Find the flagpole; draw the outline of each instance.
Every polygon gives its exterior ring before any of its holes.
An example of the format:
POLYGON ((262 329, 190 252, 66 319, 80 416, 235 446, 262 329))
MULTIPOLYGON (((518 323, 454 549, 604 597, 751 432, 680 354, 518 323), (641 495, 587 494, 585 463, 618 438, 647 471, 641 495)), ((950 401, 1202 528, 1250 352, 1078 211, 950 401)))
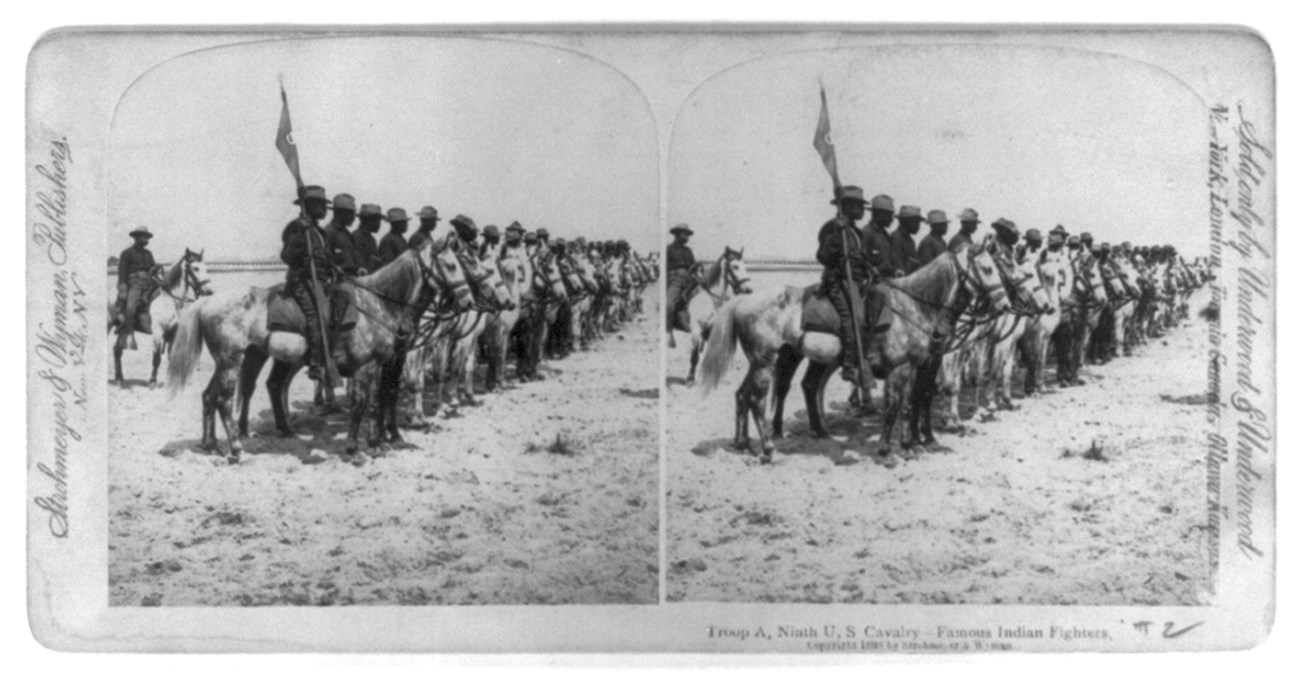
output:
POLYGON ((849 313, 854 345, 853 350, 857 359, 858 369, 855 382, 860 389, 864 407, 870 408, 870 392, 868 378, 871 371, 865 359, 861 331, 862 324, 858 318, 858 309, 866 310, 862 303, 858 285, 854 278, 850 259, 851 247, 849 235, 850 226, 844 211, 841 194, 842 190, 833 144, 826 139, 829 135, 829 112, 824 88, 819 81, 821 108, 818 132, 814 145, 823 156, 823 161, 831 175, 835 200, 843 254, 843 267, 849 305, 849 313), (823 151, 822 143, 828 151, 823 151))
POLYGON ((322 378, 323 386, 333 394, 335 369, 330 352, 324 350, 328 349, 327 329, 322 308, 328 311, 323 289, 316 271, 310 216, 306 209, 305 187, 300 175, 296 143, 292 141, 287 100, 282 75, 279 80, 282 98, 282 115, 281 128, 277 137, 277 143, 295 180, 300 212, 300 219, 303 223, 303 233, 307 246, 308 266, 311 279, 312 300, 316 307, 317 323, 322 345, 321 349, 326 356, 321 357, 326 372, 322 378), (291 162, 285 147, 279 147, 282 135, 293 149, 291 162))

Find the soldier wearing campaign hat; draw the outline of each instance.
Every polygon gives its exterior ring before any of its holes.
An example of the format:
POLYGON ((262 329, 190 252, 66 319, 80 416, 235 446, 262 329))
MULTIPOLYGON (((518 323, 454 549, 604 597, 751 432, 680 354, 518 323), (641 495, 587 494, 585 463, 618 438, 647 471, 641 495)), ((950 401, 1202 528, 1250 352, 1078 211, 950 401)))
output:
MULTIPOLYGON (((843 369, 843 378, 857 383, 860 366, 854 338, 853 318, 849 301, 848 286, 871 280, 865 245, 865 234, 855 223, 865 216, 867 204, 863 190, 859 186, 847 185, 839 188, 831 203, 840 206, 836 217, 826 222, 819 230, 816 258, 823 267, 821 288, 835 309, 839 318, 839 336, 841 347, 839 362, 843 369), (849 281, 846 277, 851 275, 853 280, 849 281), (846 275, 846 268, 852 273, 846 275)), ((890 221, 892 221, 892 205, 890 205, 890 221)), ((885 242, 888 251, 888 239, 886 235, 885 242)))
POLYGON ((961 226, 958 232, 948 241, 948 250, 955 252, 965 246, 970 245, 973 241, 974 234, 981 222, 978 214, 973 208, 966 208, 961 213, 958 220, 961 226))
POLYGON ((945 212, 941 210, 930 210, 925 221, 930 225, 930 232, 922 240, 917 250, 917 259, 921 266, 927 264, 947 251, 947 245, 944 239, 946 234, 949 222, 945 212))
POLYGON ((294 203, 301 206, 300 217, 290 222, 282 232, 281 260, 288 265, 285 290, 298 304, 305 318, 305 335, 308 342, 308 375, 314 380, 321 379, 321 368, 329 351, 322 333, 321 318, 330 318, 328 293, 321 295, 323 308, 317 308, 316 285, 328 286, 334 279, 334 257, 328 233, 319 225, 330 205, 324 188, 316 185, 302 187, 294 203))
POLYGON ((1094 240, 1092 235, 1088 232, 1082 232, 1079 237, 1081 247, 1086 251, 1092 251, 1094 240))
POLYGON ((417 247, 425 241, 432 240, 432 233, 440 219, 436 208, 425 205, 416 215, 419 220, 419 226, 409 239, 408 243, 408 247, 413 249, 417 247))
POLYGON ((377 255, 378 245, 375 235, 380 230, 383 214, 381 207, 376 204, 363 204, 358 212, 359 226, 352 234, 353 252, 357 265, 357 275, 364 275, 377 269, 380 265, 377 255))
POLYGON ((891 234, 892 259, 897 275, 909 274, 918 269, 921 263, 918 257, 915 236, 920 231, 920 225, 923 220, 920 207, 909 205, 905 205, 900 208, 897 217, 900 226, 891 234))
POLYGON ((356 276, 360 267, 355 252, 355 248, 349 228, 356 219, 357 209, 354 197, 346 193, 340 193, 334 197, 332 208, 333 214, 330 222, 325 229, 327 245, 333 266, 347 276, 356 276))
POLYGON ((1023 242, 1017 248, 1017 262, 1023 264, 1026 260, 1039 256, 1042 248, 1043 242, 1041 232, 1035 228, 1030 228, 1025 233, 1023 242))
POLYGON ((378 247, 377 258, 381 266, 387 265, 393 261, 409 248, 404 234, 407 230, 409 223, 409 217, 403 208, 395 207, 388 210, 384 219, 390 223, 390 231, 385 234, 378 247))
POLYGON ((449 222, 454 229, 458 237, 467 245, 473 248, 477 248, 478 227, 473 219, 463 214, 459 214, 454 217, 449 222))
POLYGON ((479 254, 480 258, 486 257, 489 253, 496 254, 500 243, 501 237, 500 231, 497 226, 493 224, 489 224, 484 227, 482 233, 483 241, 480 247, 479 254))
MULTIPOLYGON (((666 283, 665 309, 667 314, 666 325, 669 348, 676 348, 674 330, 690 333, 689 301, 686 297, 686 293, 691 287, 690 269, 695 265, 695 258, 692 250, 687 244, 694 231, 685 223, 680 223, 668 230, 673 236, 673 241, 665 249, 666 283)), ((606 250, 606 257, 613 257, 618 244, 614 244, 614 248, 606 250)))
POLYGON ((119 350, 126 348, 134 339, 135 320, 139 307, 151 285, 151 274, 157 266, 148 245, 152 235, 146 226, 139 226, 127 234, 133 238, 133 244, 121 253, 118 260, 117 308, 118 336, 115 348, 119 350))

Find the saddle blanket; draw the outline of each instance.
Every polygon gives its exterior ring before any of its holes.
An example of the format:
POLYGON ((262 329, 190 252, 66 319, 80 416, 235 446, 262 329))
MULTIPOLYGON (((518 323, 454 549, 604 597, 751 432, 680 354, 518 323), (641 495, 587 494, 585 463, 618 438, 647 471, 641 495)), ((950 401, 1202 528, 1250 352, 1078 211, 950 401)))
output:
MULTIPOLYGON (((297 301, 291 296, 285 293, 285 284, 278 284, 268 289, 268 312, 267 325, 269 331, 294 333, 301 335, 305 334, 306 319, 297 301)), ((335 286, 331 298, 331 306, 334 318, 329 320, 331 328, 336 332, 355 326, 359 315, 353 302, 354 290, 353 284, 344 282, 335 286)))
MULTIPOLYGON (((839 315, 827 295, 823 292, 821 284, 814 284, 803 289, 802 306, 801 329, 806 332, 818 332, 839 335, 839 315)), ((861 297, 856 315, 859 320, 865 319, 864 326, 870 327, 879 316, 884 302, 884 296, 872 288, 868 288, 867 292, 861 297)))

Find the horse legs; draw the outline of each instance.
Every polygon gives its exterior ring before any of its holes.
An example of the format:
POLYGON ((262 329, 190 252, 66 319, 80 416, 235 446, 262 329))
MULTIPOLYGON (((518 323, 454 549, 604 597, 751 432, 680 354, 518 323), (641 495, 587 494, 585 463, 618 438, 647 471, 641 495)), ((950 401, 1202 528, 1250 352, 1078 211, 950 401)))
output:
MULTIPOLYGON (((213 389, 212 401, 221 418, 222 424, 226 434, 230 449, 226 460, 232 464, 238 463, 242 452, 243 448, 238 436, 238 431, 233 422, 233 411, 232 404, 238 379, 237 368, 231 367, 222 367, 215 372, 209 389, 213 389)), ((215 444, 215 426, 212 438, 215 444)))
POLYGON ((157 387, 157 377, 163 354, 170 342, 155 336, 154 349, 152 360, 152 370, 150 379, 148 385, 151 389, 157 387))
MULTIPOLYGON (((775 370, 775 382, 774 387, 775 407, 772 420, 772 438, 784 438, 783 422, 784 416, 784 403, 789 391, 793 376, 803 359, 799 353, 789 346, 782 346, 778 352, 775 370)), ((694 375, 696 352, 693 347, 691 381, 694 375)))
MULTIPOLYGON (((810 430, 814 438, 824 438, 828 436, 823 419, 824 412, 823 397, 825 386, 834 369, 833 365, 810 361, 801 383, 801 389, 804 395, 805 405, 808 414, 810 430)), ((778 380, 780 380, 781 360, 778 356, 778 380)), ((790 374, 794 372, 792 367, 790 374)))
POLYGON ((202 431, 200 447, 205 451, 216 452, 219 448, 215 432, 215 415, 217 408, 216 404, 217 376, 214 375, 202 393, 202 431))
POLYGON ((121 366, 121 360, 123 352, 123 347, 119 344, 115 344, 113 352, 114 362, 114 378, 113 383, 122 387, 126 387, 121 366))
POLYGON ((735 435, 732 443, 738 450, 745 451, 749 450, 748 420, 747 411, 747 397, 750 384, 753 378, 752 369, 745 377, 735 393, 735 435))
MULTIPOLYGON (((367 416, 374 391, 377 368, 375 362, 368 362, 362 366, 358 368, 353 377, 353 390, 348 432, 345 447, 345 455, 351 458, 354 465, 364 464, 365 456, 360 450, 359 437, 362 426, 367 416)), ((373 439, 367 431, 367 439, 373 439)))
POLYGON ((688 375, 686 381, 686 386, 694 386, 696 371, 702 348, 704 341, 697 333, 691 333, 691 348, 688 375))
MULTIPOLYGON (((936 354, 932 356, 918 368, 918 373, 914 389, 919 393, 914 402, 922 420, 921 435, 921 444, 928 446, 938 443, 933 433, 932 420, 933 402, 937 392, 937 378, 941 367, 942 357, 936 354)), ((914 412, 913 417, 918 417, 914 412)))
MULTIPOLYGON (((246 350, 241 366, 238 387, 238 400, 239 410, 238 425, 240 437, 249 437, 248 422, 248 415, 250 402, 256 386, 256 380, 262 369, 267 359, 267 355, 260 347, 252 346, 246 350)), ((278 403, 273 393, 271 398, 273 407, 278 403)), ((268 382, 268 390, 272 389, 268 382)))
MULTIPOLYGON (((295 434, 288 421, 288 412, 287 393, 292 371, 292 364, 275 359, 270 373, 266 382, 266 386, 272 406, 276 429, 280 436, 291 437, 295 434)), ((257 363, 257 371, 260 372, 261 363, 257 363)), ((265 356, 260 361, 265 362, 265 356)))
POLYGON ((770 437, 766 426, 765 403, 773 378, 773 366, 776 356, 755 357, 761 361, 757 366, 751 366, 750 372, 752 379, 748 381, 749 390, 746 395, 745 402, 752 417, 761 443, 760 462, 765 463, 770 463, 775 446, 770 437))
MULTIPOLYGON (((920 421, 926 414, 926 403, 933 388, 933 371, 932 366, 936 358, 932 356, 918 366, 914 375, 910 403, 909 429, 912 442, 922 442, 920 427, 920 421)), ((932 433, 928 438, 933 440, 932 433)))
MULTIPOLYGON (((891 448, 892 432, 904 403, 908 396, 908 387, 913 376, 910 364, 905 364, 894 369, 886 379, 884 389, 885 396, 884 403, 884 414, 881 433, 879 442, 882 446, 882 453, 887 467, 893 467, 897 464, 891 448)), ((904 441, 905 447, 909 444, 904 441)))
POLYGON ((399 443, 403 441, 398 426, 397 410, 402 373, 405 361, 405 353, 398 353, 389 363, 384 366, 380 379, 381 407, 381 417, 385 419, 388 438, 390 442, 399 443))

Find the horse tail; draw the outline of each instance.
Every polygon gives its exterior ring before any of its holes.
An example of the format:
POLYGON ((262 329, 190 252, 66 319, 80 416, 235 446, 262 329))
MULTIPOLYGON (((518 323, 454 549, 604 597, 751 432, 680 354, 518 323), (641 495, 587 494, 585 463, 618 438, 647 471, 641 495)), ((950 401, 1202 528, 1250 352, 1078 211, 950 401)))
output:
POLYGON ((186 306, 181 313, 177 326, 176 336, 169 356, 168 369, 168 383, 170 396, 174 398, 183 390, 194 370, 201 350, 202 338, 200 324, 200 314, 205 298, 186 306))
POLYGON ((727 302, 716 312, 701 362, 701 388, 706 396, 716 387, 729 366, 734 355, 737 343, 734 320, 735 308, 740 301, 746 299, 737 297, 727 302))

